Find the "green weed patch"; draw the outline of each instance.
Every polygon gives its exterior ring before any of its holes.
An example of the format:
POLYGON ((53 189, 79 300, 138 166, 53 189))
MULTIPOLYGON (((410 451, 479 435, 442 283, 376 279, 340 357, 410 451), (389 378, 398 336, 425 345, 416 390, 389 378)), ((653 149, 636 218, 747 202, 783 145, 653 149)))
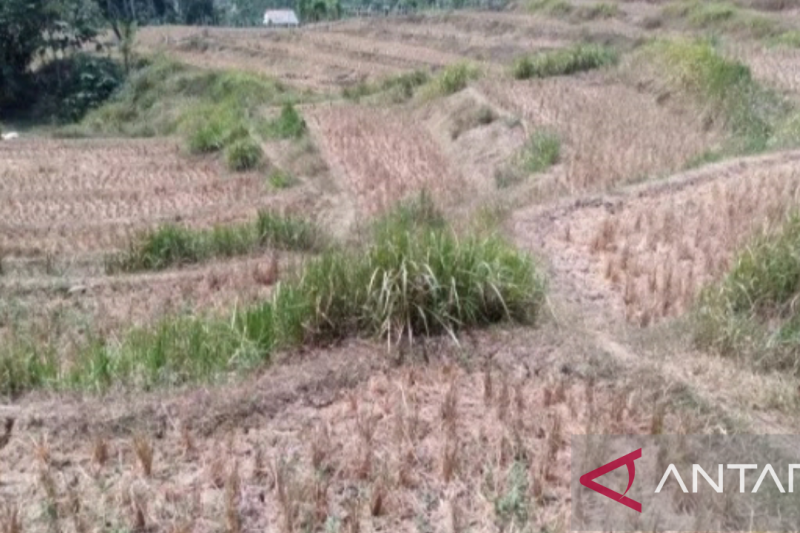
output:
POLYGON ((539 53, 529 56, 525 56, 517 59, 512 67, 512 75, 517 79, 541 78, 555 76, 567 75, 599 68, 617 63, 618 56, 612 48, 596 45, 576 45, 572 47, 539 53))
POLYGON ((301 218, 282 215, 269 211, 262 211, 254 223, 223 226, 199 230, 173 225, 167 225, 143 233, 134 240, 126 251, 109 256, 106 260, 107 273, 162 270, 167 268, 203 262, 213 258, 241 256, 269 247, 297 251, 314 251, 323 246, 324 240, 319 230, 311 223, 301 218))

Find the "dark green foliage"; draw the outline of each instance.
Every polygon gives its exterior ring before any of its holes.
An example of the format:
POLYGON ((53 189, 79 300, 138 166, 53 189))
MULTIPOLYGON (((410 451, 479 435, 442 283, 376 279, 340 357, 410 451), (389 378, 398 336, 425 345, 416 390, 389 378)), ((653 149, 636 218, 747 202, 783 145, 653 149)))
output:
POLYGON ((62 60, 51 61, 35 73, 34 81, 38 97, 33 110, 34 116, 42 118, 54 118, 61 122, 72 122, 80 120, 88 111, 101 105, 117 90, 124 80, 124 73, 119 63, 108 58, 79 53, 62 60))
POLYGON ((618 57, 615 51, 607 47, 596 45, 585 45, 581 44, 568 48, 554 50, 520 58, 515 62, 512 68, 512 74, 517 79, 526 79, 534 77, 541 78, 545 77, 567 75, 611 65, 617 62, 618 57))
MULTIPOLYGON (((84 44, 94 39, 99 25, 99 14, 89 0, 3 0, 0 4, 0 109, 12 107, 17 111, 30 108, 43 91, 38 89, 31 75, 32 62, 38 57, 45 66, 53 57, 64 57, 80 49, 84 44)), ((89 80, 84 80, 82 87, 89 87, 89 80)))

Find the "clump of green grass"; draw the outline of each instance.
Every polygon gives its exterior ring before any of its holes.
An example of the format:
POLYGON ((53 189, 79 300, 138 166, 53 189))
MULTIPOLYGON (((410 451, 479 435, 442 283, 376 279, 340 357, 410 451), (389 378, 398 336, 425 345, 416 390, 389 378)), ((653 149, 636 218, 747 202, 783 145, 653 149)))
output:
POLYGON ((775 42, 776 44, 788 47, 796 48, 800 48, 800 31, 796 30, 791 30, 782 33, 776 37, 775 42))
POLYGON ((444 333, 452 335, 464 327, 479 326, 506 320, 529 322, 534 320, 541 304, 543 285, 530 261, 498 238, 458 237, 448 228, 437 229, 429 224, 409 225, 409 218, 402 216, 377 224, 373 242, 363 253, 355 256, 340 252, 329 254, 307 267, 298 286, 299 290, 309 296, 314 312, 311 331, 324 338, 352 334, 379 336, 395 342, 403 338, 411 340, 417 336, 444 333))
POLYGON ((612 49, 604 46, 579 44, 572 47, 534 54, 517 59, 512 67, 512 75, 517 79, 541 78, 545 77, 567 75, 615 64, 618 59, 617 53, 612 49))
POLYGON ((106 269, 108 273, 162 270, 167 268, 203 262, 215 257, 231 257, 249 254, 268 247, 299 251, 312 251, 323 245, 324 240, 319 230, 311 223, 299 217, 282 215, 269 211, 261 211, 254 223, 234 225, 223 225, 208 229, 193 229, 170 224, 145 232, 135 238, 124 252, 111 255, 106 258, 106 269))
POLYGON ((272 247, 281 249, 301 251, 313 251, 318 249, 324 244, 320 231, 314 224, 299 216, 284 215, 271 211, 261 211, 258 215, 255 225, 259 244, 264 247, 272 247))
MULTIPOLYGON (((392 342, 443 333, 454 335, 462 329, 506 321, 535 322, 543 304, 544 282, 530 258, 496 236, 459 236, 448 227, 428 196, 405 203, 373 224, 367 243, 357 248, 330 248, 278 284, 268 300, 254 307, 235 310, 230 317, 179 316, 165 318, 155 325, 135 329, 118 340, 94 339, 87 343, 66 369, 39 354, 31 362, 31 352, 15 352, 1 363, 12 369, 0 378, 3 393, 50 385, 56 387, 69 386, 102 390, 116 383, 143 388, 212 379, 228 372, 246 370, 269 360, 275 350, 307 343, 322 343, 350 335, 376 337, 392 342)), ((272 216, 260 219, 261 238, 309 242, 305 234, 288 228, 272 216)), ((192 242, 180 237, 181 249, 193 249, 192 242)))
POLYGON ((459 63, 445 68, 426 84, 424 92, 427 97, 439 97, 454 94, 466 88, 470 80, 477 78, 480 74, 478 69, 474 66, 468 63, 459 63))
POLYGON ((298 184, 299 180, 292 174, 282 169, 273 169, 268 176, 268 181, 271 186, 277 189, 285 189, 290 188, 298 184))
POLYGON ((33 338, 23 334, 15 334, 10 338, 6 337, 0 347, 0 394, 14 397, 28 390, 51 387, 60 378, 60 367, 58 354, 53 347, 37 343, 33 338))
POLYGON ((792 214, 777 232, 761 234, 741 252, 726 277, 718 283, 706 288, 701 294, 697 305, 695 325, 695 340, 701 347, 750 360, 762 368, 788 370, 797 373, 800 368, 800 316, 797 312, 796 302, 800 293, 800 234, 800 215, 792 214))
POLYGON ((775 135, 791 112, 792 105, 773 91, 763 87, 755 81, 749 68, 744 64, 727 59, 718 53, 712 44, 702 41, 679 40, 675 41, 657 41, 645 47, 642 52, 648 61, 657 65, 666 78, 667 83, 689 94, 710 111, 714 117, 722 121, 733 135, 731 151, 738 153, 754 153, 772 146, 784 145, 787 141, 775 135))
POLYGON ((282 108, 280 115, 268 123, 264 129, 266 136, 274 138, 285 139, 299 139, 307 132, 307 126, 303 118, 294 106, 290 103, 285 103, 282 108))
POLYGON ((225 152, 226 162, 229 169, 236 171, 242 171, 251 170, 257 167, 262 161, 264 155, 261 146, 252 137, 248 136, 237 140, 226 147, 225 152))
POLYGON ((544 130, 540 130, 533 133, 523 148, 520 154, 520 160, 522 168, 529 173, 537 173, 545 170, 559 161, 561 144, 558 136, 551 132, 544 130))

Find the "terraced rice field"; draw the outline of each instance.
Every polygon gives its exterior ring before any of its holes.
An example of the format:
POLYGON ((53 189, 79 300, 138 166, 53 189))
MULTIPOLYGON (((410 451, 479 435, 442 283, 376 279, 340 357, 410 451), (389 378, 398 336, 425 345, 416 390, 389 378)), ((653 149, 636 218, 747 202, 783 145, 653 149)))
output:
MULTIPOLYGON (((251 221, 262 208, 303 216, 320 226, 338 252, 362 245, 364 226, 402 199, 428 190, 458 233, 496 234, 533 257, 548 279, 546 305, 536 326, 503 326, 387 347, 385 339, 352 338, 276 351, 269 364, 163 390, 141 390, 124 382, 101 392, 42 384, 0 406, 0 416, 16 420, 5 446, 0 434, 0 506, 17 509, 25 531, 325 531, 562 532, 570 526, 571 435, 601 433, 795 433, 800 430, 798 380, 792 372, 765 372, 696 347, 686 323, 703 287, 722 278, 748 240, 800 207, 800 152, 791 146, 772 147, 759 156, 720 152, 731 133, 713 105, 663 88, 654 72, 632 72, 628 61, 646 39, 705 34, 663 17, 663 2, 625 1, 612 16, 586 20, 525 10, 429 12, 418 15, 312 24, 290 31, 249 28, 141 27, 137 53, 160 53, 197 67, 257 72, 286 84, 307 127, 300 139, 260 140, 266 163, 241 174, 227 170, 222 154, 190 155, 181 137, 59 139, 35 130, 0 146, 0 347, 23 338, 60 354, 87 337, 116 347, 131 329, 175 317, 231 317, 266 300, 314 255, 267 246, 245 254, 133 273, 106 272, 107 255, 127 248, 142 231, 170 223, 199 230, 251 221), (511 65, 518 57, 586 41, 609 44, 621 53, 619 65, 545 78, 514 79, 511 65), (403 101, 382 100, 379 81, 418 69, 434 80, 403 101), (430 91, 446 68, 463 61, 478 68, 480 76, 451 91, 430 91), (523 168, 531 140, 544 131, 554 140, 545 165, 530 172, 523 168), (362 83, 378 93, 347 99, 341 91, 362 83), (292 179, 276 184, 274 169, 285 169, 292 179)), ((800 105, 799 50, 738 36, 721 38, 720 55, 744 62, 762 86, 800 105)), ((763 16, 798 21, 800 10, 788 9, 763 16)), ((14 371, 0 349, 0 378, 14 371)), ((116 361, 98 360, 92 371, 100 375, 116 361)), ((9 530, 0 508, 0 530, 9 530)), ((278 106, 261 111, 277 117, 278 106)))

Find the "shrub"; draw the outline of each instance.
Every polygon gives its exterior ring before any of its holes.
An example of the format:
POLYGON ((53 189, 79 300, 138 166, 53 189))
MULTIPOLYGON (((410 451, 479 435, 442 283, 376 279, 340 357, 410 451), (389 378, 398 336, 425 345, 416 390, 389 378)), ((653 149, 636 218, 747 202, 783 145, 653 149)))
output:
POLYGON ((527 56, 517 59, 512 68, 512 74, 517 79, 526 79, 534 77, 545 77, 566 75, 598 68, 616 63, 618 57, 615 51, 607 47, 596 45, 578 45, 568 48, 539 53, 532 56, 527 56))
POLYGON ((83 53, 78 53, 65 58, 49 62, 35 73, 34 80, 33 97, 35 101, 33 109, 34 116, 40 119, 52 118, 60 122, 72 122, 80 120, 88 111, 99 106, 109 99, 124 81, 124 73, 122 67, 115 61, 109 58, 95 56, 83 53))
POLYGON ((559 161, 560 153, 560 139, 554 134, 547 131, 536 131, 531 136, 521 152, 521 164, 524 170, 530 173, 536 173, 541 172, 559 161))
POLYGON ((721 281, 706 288, 698 299, 695 324, 695 340, 701 347, 713 349, 724 354, 732 354, 751 359, 759 366, 770 369, 789 369, 796 372, 800 369, 800 317, 797 312, 796 303, 800 288, 800 256, 797 252, 800 247, 800 215, 792 214, 784 223, 778 232, 761 234, 739 254, 727 276, 721 281))
POLYGON ((235 141, 226 148, 225 152, 226 162, 229 169, 239 172, 254 169, 261 163, 263 156, 263 151, 260 145, 252 137, 248 136, 235 141))

